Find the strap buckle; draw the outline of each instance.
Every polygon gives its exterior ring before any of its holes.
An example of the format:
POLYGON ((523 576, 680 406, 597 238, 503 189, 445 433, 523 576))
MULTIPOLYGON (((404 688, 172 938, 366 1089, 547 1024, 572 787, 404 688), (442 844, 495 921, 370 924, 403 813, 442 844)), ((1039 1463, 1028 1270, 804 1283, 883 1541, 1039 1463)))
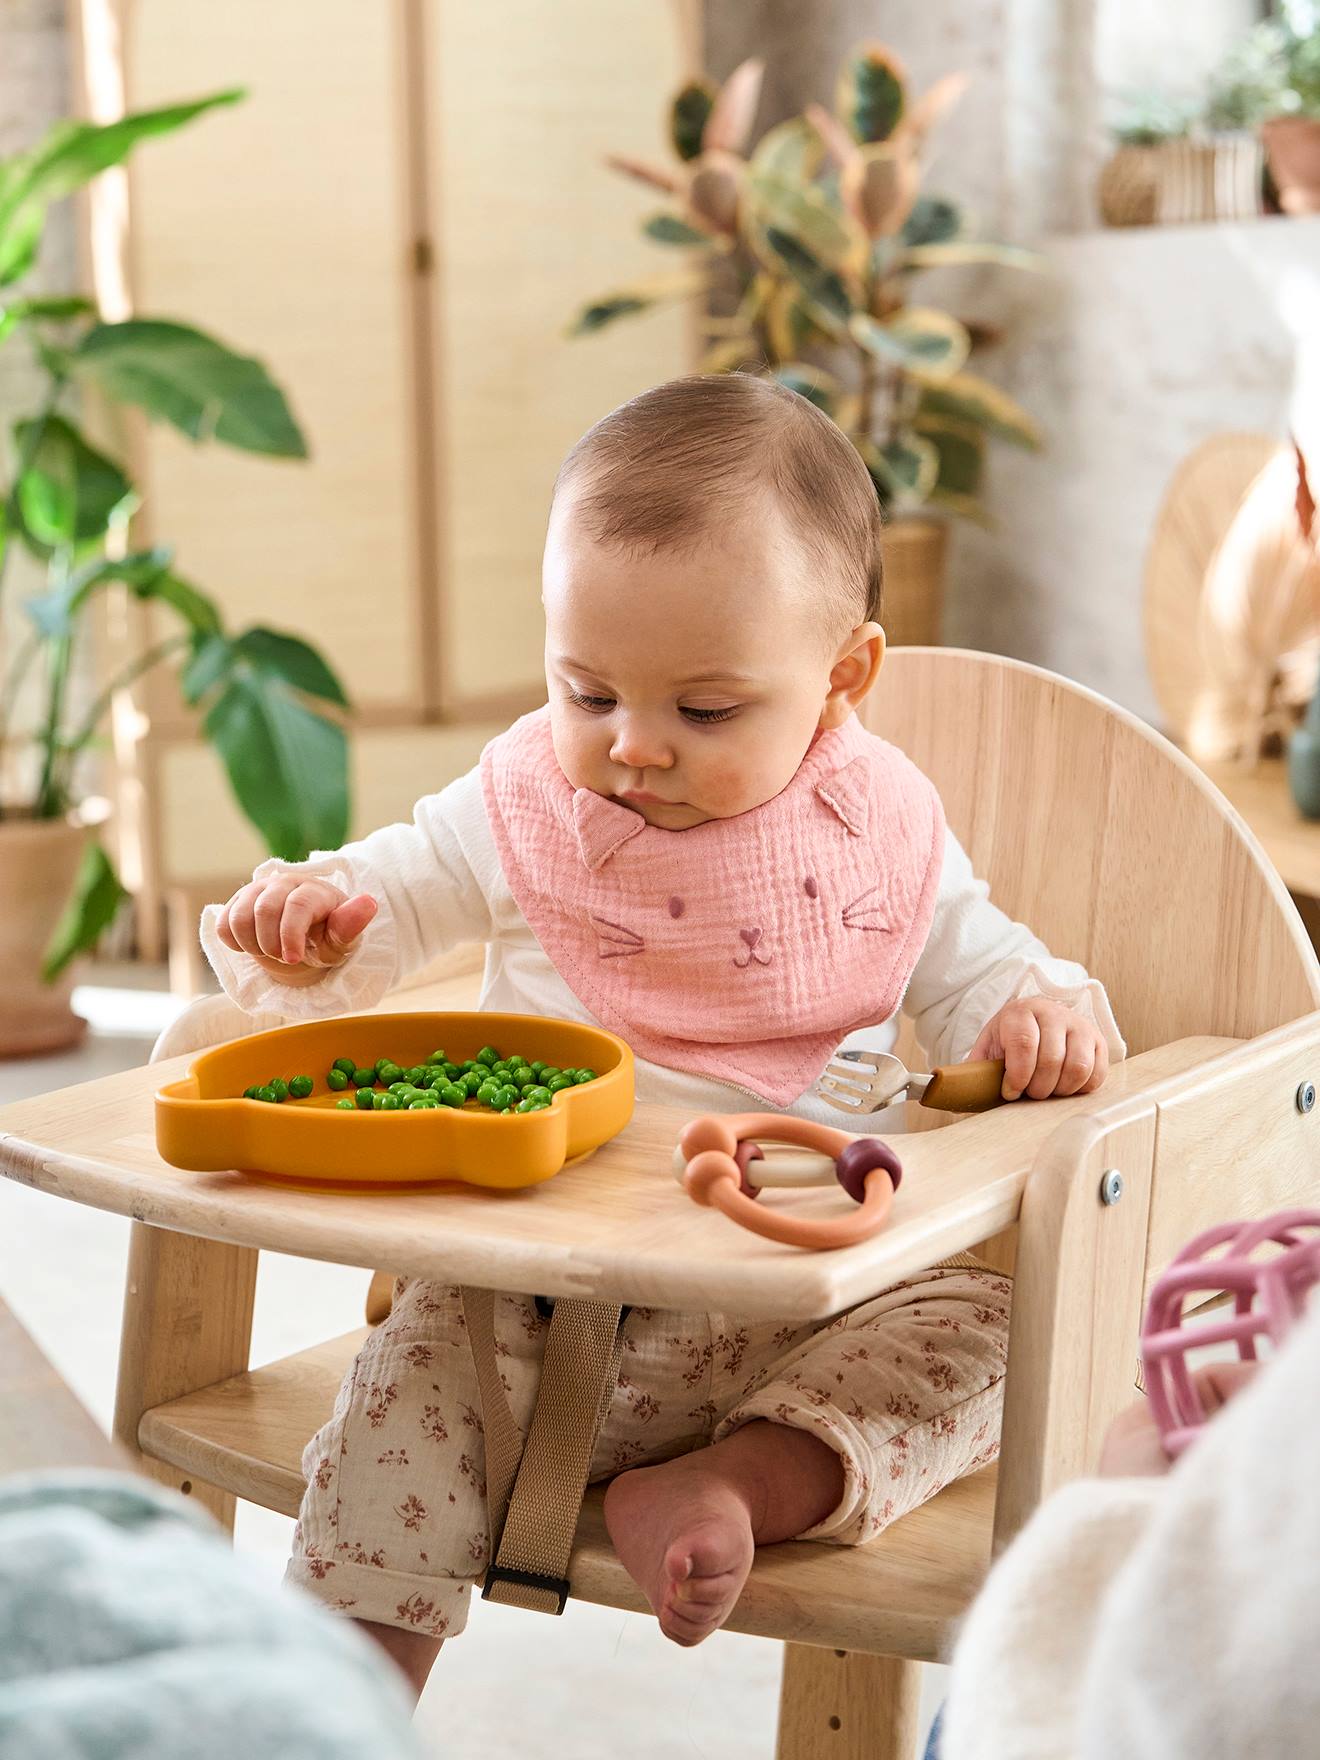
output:
POLYGON ((570 1592, 570 1580, 536 1572, 520 1570, 492 1563, 488 1566, 482 1590, 482 1599, 499 1599, 492 1596, 492 1590, 500 1583, 508 1583, 520 1587, 542 1591, 558 1597, 558 1604, 554 1610, 555 1615, 563 1614, 570 1592))

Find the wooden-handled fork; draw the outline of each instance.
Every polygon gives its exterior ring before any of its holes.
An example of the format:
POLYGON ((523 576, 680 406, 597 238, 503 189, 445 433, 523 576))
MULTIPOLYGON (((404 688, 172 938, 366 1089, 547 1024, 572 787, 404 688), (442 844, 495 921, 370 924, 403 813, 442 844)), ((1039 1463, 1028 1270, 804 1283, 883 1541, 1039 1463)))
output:
POLYGON ((969 1062, 941 1067, 928 1074, 911 1074, 899 1058, 890 1054, 866 1052, 836 1054, 816 1083, 816 1092, 838 1110, 866 1116, 907 1099, 913 1099, 926 1108, 968 1113, 988 1110, 1004 1103, 1002 1091, 1005 1068, 1003 1059, 969 1062))

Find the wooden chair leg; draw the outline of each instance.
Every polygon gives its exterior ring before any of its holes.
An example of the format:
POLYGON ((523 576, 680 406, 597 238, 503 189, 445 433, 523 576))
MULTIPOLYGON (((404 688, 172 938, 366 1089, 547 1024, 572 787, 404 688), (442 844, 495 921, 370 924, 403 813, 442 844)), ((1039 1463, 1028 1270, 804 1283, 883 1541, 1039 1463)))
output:
POLYGON ((233 1529, 235 1498, 141 1452, 137 1431, 144 1411, 247 1370, 259 1251, 134 1223, 130 1241, 113 1432, 147 1474, 199 1500, 227 1530, 233 1529))
POLYGON ((781 1690, 776 1760, 881 1760, 914 1760, 919 1735, 921 1664, 900 1658, 786 1643, 781 1690))

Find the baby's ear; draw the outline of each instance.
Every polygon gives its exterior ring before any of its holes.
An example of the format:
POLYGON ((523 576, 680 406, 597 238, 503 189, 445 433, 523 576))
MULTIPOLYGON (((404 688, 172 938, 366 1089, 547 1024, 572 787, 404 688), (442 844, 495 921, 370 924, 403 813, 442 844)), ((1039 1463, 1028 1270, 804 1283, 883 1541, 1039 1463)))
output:
POLYGON ((829 810, 840 820, 850 833, 857 836, 865 835, 869 820, 871 794, 869 765, 865 757, 859 756, 815 785, 815 793, 829 810))

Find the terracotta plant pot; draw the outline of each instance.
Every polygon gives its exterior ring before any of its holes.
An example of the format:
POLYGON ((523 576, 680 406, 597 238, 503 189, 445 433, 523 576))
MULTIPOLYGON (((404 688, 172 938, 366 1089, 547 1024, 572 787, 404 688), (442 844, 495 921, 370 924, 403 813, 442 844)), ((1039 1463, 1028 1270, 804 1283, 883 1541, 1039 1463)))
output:
POLYGON ((72 891, 86 839, 86 828, 70 820, 0 819, 0 931, 0 1056, 8 1057, 55 1051, 79 1042, 87 1025, 70 1007, 73 977, 68 971, 52 985, 42 981, 41 966, 44 952, 72 891))
POLYGON ((945 571, 948 531, 944 521, 919 515, 898 516, 886 529, 883 542, 885 580, 881 620, 890 646, 941 644, 945 571))
POLYGON ((1261 132, 1281 208, 1288 214, 1307 214, 1320 212, 1320 119, 1288 116, 1269 119, 1261 124, 1261 132))

